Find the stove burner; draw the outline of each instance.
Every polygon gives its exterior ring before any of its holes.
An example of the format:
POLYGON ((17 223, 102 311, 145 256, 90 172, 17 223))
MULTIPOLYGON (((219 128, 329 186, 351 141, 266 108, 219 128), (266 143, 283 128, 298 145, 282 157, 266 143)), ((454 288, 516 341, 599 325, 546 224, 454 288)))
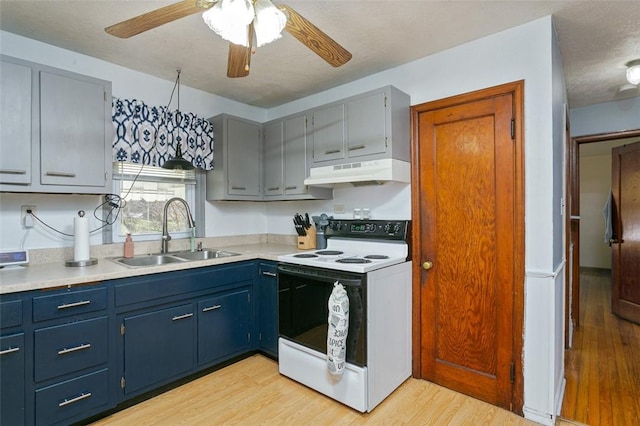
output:
POLYGON ((315 252, 315 254, 320 255, 338 255, 343 254, 343 252, 338 250, 323 250, 315 252))
POLYGON ((378 260, 389 259, 389 256, 383 255, 368 255, 363 257, 366 259, 371 259, 378 260))
POLYGON ((300 253, 302 254, 297 254, 293 255, 293 257, 298 258, 314 258, 318 257, 317 255, 308 253, 300 253))
POLYGON ((344 258, 336 260, 336 263, 354 264, 358 264, 371 263, 371 260, 359 258, 344 258))

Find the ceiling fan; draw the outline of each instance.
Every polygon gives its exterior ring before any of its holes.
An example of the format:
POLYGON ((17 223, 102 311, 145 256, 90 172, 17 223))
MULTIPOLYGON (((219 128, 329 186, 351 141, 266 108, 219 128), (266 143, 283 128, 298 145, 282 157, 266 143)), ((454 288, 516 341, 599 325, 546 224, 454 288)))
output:
MULTIPOLYGON (((258 8, 258 3, 264 3, 264 0, 183 0, 129 19, 105 28, 107 33, 120 38, 128 38, 181 18, 218 6, 228 7, 224 3, 240 3, 252 9, 254 3, 258 8)), ((286 18, 285 30, 334 67, 342 66, 352 58, 351 53, 314 25, 290 7, 285 5, 275 6, 286 18)), ((247 33, 247 45, 229 43, 229 51, 227 69, 227 76, 232 78, 248 76, 251 54, 254 53, 255 20, 253 16, 246 28, 247 33)), ((273 5, 267 2, 272 7, 273 5)))

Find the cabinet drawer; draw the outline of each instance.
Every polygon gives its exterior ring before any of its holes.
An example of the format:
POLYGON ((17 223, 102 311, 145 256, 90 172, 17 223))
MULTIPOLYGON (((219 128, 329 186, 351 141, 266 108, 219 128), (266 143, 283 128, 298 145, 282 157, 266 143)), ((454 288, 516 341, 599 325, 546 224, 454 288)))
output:
POLYGON ((22 316, 23 312, 22 307, 22 300, 15 300, 13 301, 7 301, 0 303, 0 328, 5 328, 22 325, 22 316))
POLYGON ((85 290, 74 290, 64 293, 35 297, 33 299, 33 318, 34 322, 42 321, 50 319, 82 314, 105 309, 107 305, 107 292, 106 288, 96 288, 85 290))
POLYGON ((35 391, 35 409, 36 424, 53 424, 80 415, 78 420, 109 408, 108 387, 109 383, 108 376, 108 368, 99 371, 40 389, 35 391))
POLYGON ((75 371, 94 366, 107 362, 108 348, 108 321, 106 316, 93 319, 35 330, 35 343, 34 380, 38 382, 75 371))

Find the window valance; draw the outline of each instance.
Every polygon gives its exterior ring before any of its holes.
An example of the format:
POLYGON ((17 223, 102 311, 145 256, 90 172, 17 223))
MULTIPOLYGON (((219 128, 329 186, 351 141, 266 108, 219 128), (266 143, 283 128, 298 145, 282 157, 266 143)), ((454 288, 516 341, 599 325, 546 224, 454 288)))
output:
POLYGON ((180 144, 183 157, 195 166, 207 170, 212 170, 214 165, 213 152, 214 145, 213 127, 210 122, 191 113, 185 112, 170 111, 164 106, 148 106, 143 101, 132 99, 121 99, 113 97, 112 102, 112 120, 114 129, 113 150, 113 161, 126 161, 148 165, 161 166, 167 161, 174 158, 177 145, 180 144))

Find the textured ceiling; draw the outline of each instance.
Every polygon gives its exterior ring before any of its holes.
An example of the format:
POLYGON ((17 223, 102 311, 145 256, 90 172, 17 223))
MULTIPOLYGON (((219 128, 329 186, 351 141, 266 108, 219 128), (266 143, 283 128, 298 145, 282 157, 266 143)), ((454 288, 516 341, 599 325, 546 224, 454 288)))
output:
POLYGON ((252 60, 250 77, 231 79, 226 77, 228 44, 206 28, 199 13, 127 39, 119 39, 104 33, 105 27, 175 1, 99 0, 66 1, 0 0, 0 29, 101 59, 171 81, 175 80, 175 69, 182 68, 181 82, 185 85, 255 106, 270 107, 331 88, 363 77, 547 15, 554 16, 563 59, 570 106, 575 107, 639 96, 639 88, 618 92, 625 83, 625 62, 640 58, 640 1, 459 1, 347 0, 337 1, 297 0, 273 1, 290 5, 354 54, 353 59, 341 68, 333 68, 287 33, 282 39, 258 49, 252 60))

